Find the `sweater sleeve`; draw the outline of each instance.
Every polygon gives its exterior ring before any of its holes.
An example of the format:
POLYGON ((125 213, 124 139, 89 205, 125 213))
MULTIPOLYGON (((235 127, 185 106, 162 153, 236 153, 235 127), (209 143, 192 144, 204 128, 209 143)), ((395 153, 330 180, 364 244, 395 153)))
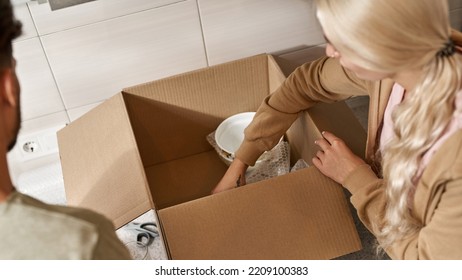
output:
POLYGON ((369 165, 365 164, 356 168, 345 180, 343 186, 352 194, 350 198, 351 202, 358 212, 358 216, 368 230, 375 234, 375 225, 379 225, 382 221, 380 219, 382 218, 386 203, 385 195, 385 188, 383 179, 378 178, 369 165))
MULTIPOLYGON (((418 232, 402 240, 395 242, 391 247, 386 249, 387 252, 392 259, 462 259, 462 219, 462 205, 460 202, 462 199, 462 179, 458 178, 442 182, 432 193, 432 201, 438 205, 432 205, 435 209, 429 213, 429 216, 418 232)), ((382 179, 377 178, 368 165, 362 165, 355 170, 345 181, 344 186, 352 193, 351 202, 358 212, 358 216, 365 226, 375 235, 378 234, 376 225, 382 224, 386 207, 385 187, 382 179)))
MULTIPOLYGON (((379 226, 383 224, 386 205, 386 189, 384 180, 377 177, 369 165, 365 164, 356 168, 346 179, 343 186, 349 190, 351 194, 350 201, 357 211, 357 215, 363 224, 373 235, 378 236, 379 226)), ((386 253, 393 259, 416 259, 416 250, 408 252, 409 248, 415 248, 416 239, 413 237, 394 244, 392 248, 387 248, 386 253)))
MULTIPOLYGON (((366 228, 377 237, 379 226, 383 224, 386 205, 386 199, 385 184, 383 179, 378 178, 368 165, 365 164, 360 166, 348 176, 344 183, 344 187, 348 189, 352 194, 350 199, 357 212, 359 218, 366 228)), ((386 249, 387 254, 393 259, 418 259, 417 244, 418 240, 416 234, 403 240, 397 242, 390 247, 386 249)))
POLYGON ((246 128, 244 141, 236 153, 236 157, 250 166, 254 165, 256 161, 262 153, 271 149, 278 143, 280 139, 298 117, 298 113, 313 106, 318 102, 331 103, 359 95, 367 95, 371 87, 371 83, 359 79, 351 72, 343 68, 337 59, 323 57, 319 59, 301 66, 296 69, 275 92, 268 96, 263 102, 259 108, 251 124, 246 128))
POLYGON ((427 217, 427 221, 413 240, 408 241, 416 245, 411 247, 406 250, 395 250, 398 256, 414 255, 420 259, 462 259, 462 205, 460 202, 462 198, 462 179, 458 178, 442 183, 433 194, 437 199, 433 199, 434 203, 438 203, 433 212, 427 217))

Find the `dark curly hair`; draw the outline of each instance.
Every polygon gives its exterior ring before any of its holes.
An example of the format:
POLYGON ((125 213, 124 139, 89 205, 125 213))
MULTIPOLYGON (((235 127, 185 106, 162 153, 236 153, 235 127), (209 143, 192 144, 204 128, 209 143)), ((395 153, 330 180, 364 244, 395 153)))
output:
POLYGON ((0 67, 5 67, 11 65, 12 51, 12 41, 16 38, 21 34, 22 24, 15 19, 13 9, 10 0, 0 0, 0 67))

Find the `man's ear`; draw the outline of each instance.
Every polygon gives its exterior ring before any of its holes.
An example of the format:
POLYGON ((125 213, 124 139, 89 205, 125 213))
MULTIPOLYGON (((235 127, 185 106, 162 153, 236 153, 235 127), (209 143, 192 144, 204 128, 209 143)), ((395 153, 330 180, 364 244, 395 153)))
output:
POLYGON ((16 77, 15 73, 12 69, 8 68, 2 71, 0 80, 1 84, 1 93, 3 101, 4 102, 5 102, 9 105, 14 107, 17 106, 17 102, 18 102, 16 95, 16 83, 16 77))

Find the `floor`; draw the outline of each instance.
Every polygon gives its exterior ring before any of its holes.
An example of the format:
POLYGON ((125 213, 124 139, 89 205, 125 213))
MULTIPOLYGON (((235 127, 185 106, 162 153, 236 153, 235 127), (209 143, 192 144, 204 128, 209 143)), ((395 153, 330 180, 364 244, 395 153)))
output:
MULTIPOLYGON (((65 203, 59 159, 56 131, 78 118, 105 100, 126 87, 225 62, 261 53, 269 53, 277 55, 298 64, 315 59, 324 53, 322 32, 315 18, 312 0, 99 0, 52 11, 46 1, 15 0, 15 14, 24 24, 24 34, 14 42, 14 54, 18 62, 18 73, 22 89, 22 127, 16 147, 8 156, 12 178, 18 188, 51 203, 65 203)), ((462 30, 462 0, 449 0, 452 25, 462 30)), ((367 121, 367 99, 361 98, 349 102, 364 127, 367 121)))

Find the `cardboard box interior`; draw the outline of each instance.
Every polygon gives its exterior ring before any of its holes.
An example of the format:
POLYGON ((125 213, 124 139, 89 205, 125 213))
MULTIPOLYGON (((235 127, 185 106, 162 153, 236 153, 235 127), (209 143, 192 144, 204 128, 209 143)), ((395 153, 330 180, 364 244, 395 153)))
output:
MULTIPOLYGON (((215 195, 209 194, 227 168, 205 138, 226 118, 234 114, 256 110, 264 98, 282 83, 284 76, 272 56, 260 55, 125 89, 59 132, 58 138, 68 203, 92 209, 109 217, 118 228, 151 209, 156 209, 161 224, 163 236, 170 258, 177 259, 328 259, 359 250, 360 242, 341 187, 323 176, 313 167, 215 195)), ((292 159, 303 157, 309 164, 316 151, 313 143, 323 129, 328 129, 343 137, 353 150, 361 154, 364 149, 364 135, 360 135, 362 129, 343 102, 326 107, 303 112, 287 134, 291 147, 292 159)))

